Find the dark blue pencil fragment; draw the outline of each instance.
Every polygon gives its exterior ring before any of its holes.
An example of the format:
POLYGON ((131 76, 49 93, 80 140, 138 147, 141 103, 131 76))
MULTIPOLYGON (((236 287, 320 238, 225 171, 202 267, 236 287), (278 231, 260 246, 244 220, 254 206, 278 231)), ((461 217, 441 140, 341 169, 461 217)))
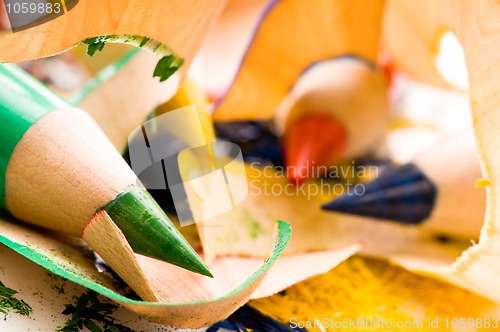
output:
POLYGON ((284 166, 280 140, 271 128, 272 126, 268 121, 232 121, 230 122, 215 122, 214 127, 216 135, 219 139, 230 141, 238 145, 241 149, 244 160, 248 163, 268 164, 270 163, 276 166, 284 166))
POLYGON ((327 203, 321 207, 325 210, 349 214, 363 216, 397 222, 404 224, 419 224, 426 220, 431 214, 437 197, 437 191, 436 187, 428 177, 413 163, 411 163, 397 167, 390 167, 377 179, 369 183, 365 184, 365 191, 361 196, 354 193, 342 196, 327 203))
POLYGON ((224 330, 239 332, 245 332, 249 330, 257 332, 271 331, 278 332, 306 332, 305 329, 298 327, 292 327, 277 321, 268 316, 263 314, 256 309, 248 305, 244 305, 235 312, 226 320, 215 324, 208 328, 206 332, 218 332, 224 330))

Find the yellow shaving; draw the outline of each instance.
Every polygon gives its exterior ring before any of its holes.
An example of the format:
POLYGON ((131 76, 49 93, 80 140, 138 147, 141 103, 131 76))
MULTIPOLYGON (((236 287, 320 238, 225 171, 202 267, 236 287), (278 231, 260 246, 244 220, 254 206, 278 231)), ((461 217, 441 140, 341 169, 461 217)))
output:
MULTIPOLYGON (((326 274, 309 279, 273 296, 251 301, 250 304, 264 314, 288 325, 294 317, 296 322, 312 322, 326 318, 341 321, 355 320, 359 317, 374 321, 391 321, 394 327, 391 331, 453 331, 446 328, 444 319, 448 317, 450 324, 453 317, 475 318, 486 317, 499 317, 498 312, 494 313, 494 304, 483 298, 464 290, 433 279, 421 277, 383 261, 354 256, 326 274), (414 322, 422 320, 422 327, 399 329, 395 328, 397 322, 414 322), (439 329, 428 327, 428 320, 439 318, 439 329)), ((309 331, 390 331, 386 328, 327 328, 323 330, 319 327, 307 329, 309 331)), ((496 330, 491 328, 482 330, 496 330)))
POLYGON ((208 101, 204 93, 196 83, 188 78, 186 78, 175 95, 168 101, 157 108, 156 115, 160 115, 173 110, 193 104, 195 105, 198 112, 199 117, 206 140, 209 142, 215 141, 215 136, 213 124, 208 104, 208 101))
POLYGON ((478 189, 486 187, 491 185, 490 181, 486 179, 478 179, 476 183, 475 184, 475 188, 478 189))

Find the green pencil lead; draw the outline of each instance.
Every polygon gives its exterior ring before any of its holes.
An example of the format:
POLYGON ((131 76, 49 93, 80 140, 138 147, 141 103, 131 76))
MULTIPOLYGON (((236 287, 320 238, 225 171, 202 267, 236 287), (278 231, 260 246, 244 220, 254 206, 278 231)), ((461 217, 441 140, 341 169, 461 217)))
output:
POLYGON ((103 208, 109 215, 113 221, 123 233, 133 250, 137 253, 164 261, 206 276, 213 277, 209 269, 196 252, 183 237, 160 207, 145 189, 135 186, 131 186, 114 200, 108 204, 103 208))

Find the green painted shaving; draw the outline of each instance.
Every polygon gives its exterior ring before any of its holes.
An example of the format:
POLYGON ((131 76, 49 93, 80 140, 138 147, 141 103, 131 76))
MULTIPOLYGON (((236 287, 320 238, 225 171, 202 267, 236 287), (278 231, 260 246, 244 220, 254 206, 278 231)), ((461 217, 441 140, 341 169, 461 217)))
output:
POLYGON ((146 37, 138 36, 133 36, 125 35, 123 36, 114 35, 100 36, 84 39, 81 44, 87 45, 87 54, 92 57, 97 51, 102 51, 106 43, 123 43, 150 50, 155 54, 162 56, 154 70, 153 77, 159 77, 161 83, 174 74, 182 65, 184 61, 183 59, 175 54, 166 46, 161 43, 146 37))
POLYGON ((159 77, 161 83, 167 79, 177 71, 183 63, 183 59, 173 54, 169 55, 163 57, 158 63, 154 70, 153 77, 159 77))
POLYGON ((0 242, 39 265, 60 276, 97 292, 135 311, 150 309, 154 307, 159 311, 163 310, 164 314, 168 313, 170 308, 178 306, 207 304, 211 302, 216 302, 233 297, 254 282, 258 278, 263 275, 283 252, 289 242, 292 235, 291 225, 283 221, 278 221, 278 237, 276 240, 274 251, 271 256, 265 261, 263 265, 241 284, 230 292, 220 297, 214 299, 183 302, 148 302, 131 299, 115 292, 89 277, 78 272, 75 268, 70 265, 58 262, 53 255, 48 252, 35 248, 26 245, 9 238, 9 232, 0 234, 0 242))
POLYGON ((107 66, 98 73, 79 90, 68 99, 70 104, 76 106, 82 102, 86 97, 101 85, 106 82, 113 78, 117 73, 137 55, 141 50, 140 48, 134 48, 126 53, 119 59, 111 64, 107 66))
POLYGON ((107 41, 106 40, 107 37, 96 37, 94 38, 89 38, 82 41, 82 43, 87 45, 88 46, 87 51, 87 55, 92 56, 98 51, 102 51, 107 41))
POLYGON ((24 301, 17 299, 14 295, 18 293, 18 291, 12 289, 7 287, 0 281, 0 313, 7 315, 12 309, 16 313, 25 316, 29 316, 32 311, 31 306, 24 301))

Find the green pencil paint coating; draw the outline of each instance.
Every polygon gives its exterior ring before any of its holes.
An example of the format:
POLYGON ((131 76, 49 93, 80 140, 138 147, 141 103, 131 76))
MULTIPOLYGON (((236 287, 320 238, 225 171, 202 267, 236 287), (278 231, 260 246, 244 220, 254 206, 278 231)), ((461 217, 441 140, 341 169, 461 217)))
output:
POLYGON ((28 129, 39 119, 52 110, 61 107, 68 107, 64 100, 50 91, 34 78, 19 68, 12 65, 0 65, 0 131, 2 140, 0 146, 0 206, 7 210, 5 199, 5 187, 6 171, 8 163, 17 144, 28 129))
POLYGON ((95 212, 105 209, 116 224, 123 232, 133 250, 139 253, 177 265, 181 267, 211 277, 209 269, 181 235, 169 219, 147 192, 135 185, 136 178, 125 162, 109 142, 97 140, 90 143, 86 140, 73 145, 92 154, 92 158, 73 158, 79 152, 72 150, 66 150, 69 138, 57 134, 61 132, 71 133, 65 126, 72 126, 71 130, 80 132, 75 137, 82 137, 82 130, 89 130, 97 137, 101 137, 102 133, 88 115, 77 109, 69 109, 68 103, 50 91, 42 84, 16 66, 0 64, 0 142, 0 205, 15 216, 24 221, 58 231, 62 231, 81 236, 85 226, 95 212), (100 206, 93 203, 93 192, 100 190, 102 186, 107 186, 105 198, 112 194, 114 199, 101 200, 100 206), (90 170, 85 181, 73 177, 79 172, 72 169, 90 170), (114 182, 101 183, 107 179, 97 172, 103 171, 116 175, 114 182), (30 147, 38 142, 51 142, 42 146, 45 150, 29 151, 30 147), (66 119, 57 127, 51 127, 61 118, 66 119), (15 158, 26 161, 20 164, 12 162, 15 158), (25 166, 34 158, 38 158, 32 166, 25 166), (104 164, 101 160, 115 162, 110 165, 104 164), (95 164, 102 164, 102 168, 96 168, 95 164), (61 145, 60 139, 67 140, 61 145), (41 205, 41 201, 50 203, 41 205), (38 133, 39 128, 46 128, 38 133), (26 139, 29 143, 21 144, 26 139), (59 180, 59 185, 53 185, 59 180), (79 196, 87 198, 82 200, 79 196))

